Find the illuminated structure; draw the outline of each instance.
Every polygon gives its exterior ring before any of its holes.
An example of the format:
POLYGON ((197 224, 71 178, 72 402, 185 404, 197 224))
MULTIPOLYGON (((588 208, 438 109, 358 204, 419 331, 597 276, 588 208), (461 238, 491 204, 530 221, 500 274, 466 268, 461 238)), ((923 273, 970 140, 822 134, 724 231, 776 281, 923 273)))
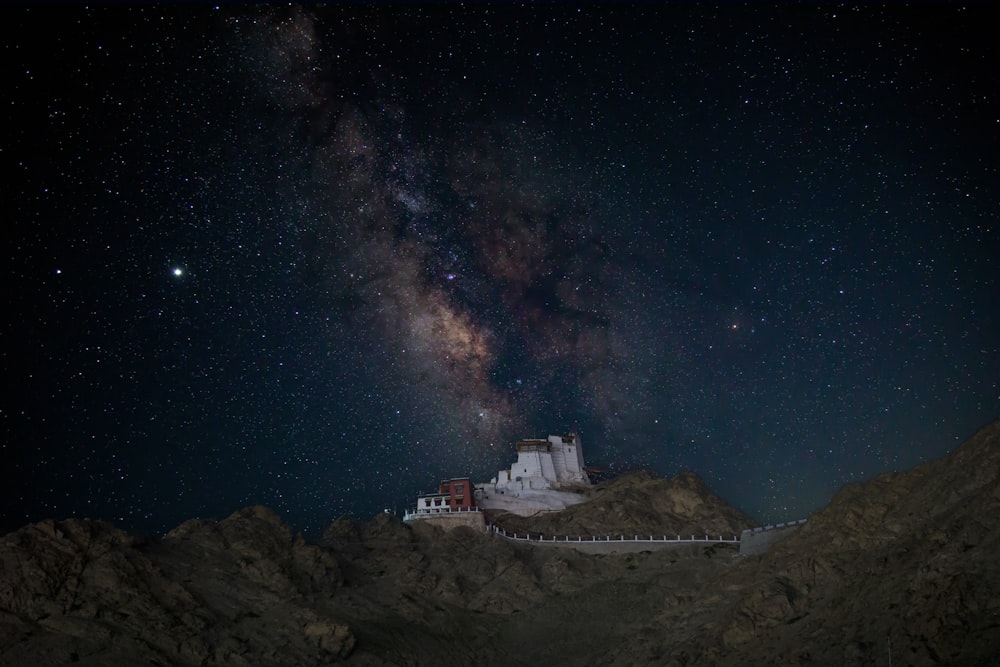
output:
POLYGON ((508 470, 501 470, 491 482, 498 493, 515 493, 520 491, 554 489, 569 485, 590 483, 585 471, 582 446, 578 435, 572 433, 567 435, 551 435, 546 439, 526 439, 516 442, 517 460, 508 470))
POLYGON ((475 507, 474 488, 469 478, 456 478, 441 481, 438 492, 433 494, 425 494, 418 496, 416 514, 436 514, 444 512, 461 511, 472 511, 475 507))
POLYGON ((485 530, 485 524, 480 510, 498 510, 526 516, 545 511, 557 511, 584 501, 590 482, 585 469, 581 443, 578 435, 571 433, 567 435, 551 435, 546 439, 524 439, 514 443, 518 458, 509 469, 502 470, 488 483, 472 484, 469 478, 457 478, 441 481, 437 493, 418 495, 416 509, 405 513, 404 520, 431 519, 443 527, 465 525, 485 530))
POLYGON ((476 484, 476 504, 482 509, 505 511, 524 516, 529 516, 540 512, 561 510, 584 501, 590 482, 585 469, 581 442, 578 435, 571 433, 567 435, 551 435, 546 439, 524 439, 516 443, 517 459, 509 469, 499 471, 497 476, 487 484, 476 484))

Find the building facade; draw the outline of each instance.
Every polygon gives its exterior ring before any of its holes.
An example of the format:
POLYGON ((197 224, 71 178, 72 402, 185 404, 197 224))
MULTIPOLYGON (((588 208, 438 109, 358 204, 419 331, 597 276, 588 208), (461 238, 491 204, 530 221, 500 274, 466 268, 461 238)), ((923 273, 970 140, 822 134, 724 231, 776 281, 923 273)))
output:
POLYGON ((492 482, 495 491, 503 493, 518 491, 555 489, 574 484, 590 484, 585 468, 581 443, 578 435, 571 433, 566 435, 551 435, 546 439, 524 439, 516 443, 517 460, 508 469, 499 471, 497 477, 492 482))
POLYGON ((469 478, 454 478, 441 481, 437 493, 423 494, 417 497, 417 514, 430 514, 457 511, 472 511, 475 507, 474 487, 469 478))
POLYGON ((557 511, 584 501, 590 481, 586 473, 580 437, 573 433, 565 435, 551 435, 544 439, 523 439, 515 443, 517 459, 509 469, 502 470, 488 483, 473 485, 469 477, 441 480, 437 492, 418 496, 415 510, 406 512, 403 520, 434 519, 438 524, 471 525, 486 530, 481 510, 497 510, 527 516, 543 511, 557 511))

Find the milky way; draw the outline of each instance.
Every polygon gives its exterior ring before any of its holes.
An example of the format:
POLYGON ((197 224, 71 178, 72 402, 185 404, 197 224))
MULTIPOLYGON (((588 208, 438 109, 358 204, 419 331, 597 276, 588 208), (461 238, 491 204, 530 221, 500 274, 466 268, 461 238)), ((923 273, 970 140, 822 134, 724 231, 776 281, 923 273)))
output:
POLYGON ((379 91, 373 100, 332 103, 320 89, 338 86, 322 77, 324 55, 318 47, 312 20, 297 10, 289 17, 268 17, 274 34, 261 58, 254 49, 243 53, 251 68, 259 62, 263 70, 261 95, 290 111, 300 135, 288 137, 280 153, 301 156, 311 187, 309 208, 323 211, 321 224, 310 223, 333 241, 315 246, 360 325, 377 335, 393 370, 412 390, 409 401, 426 402, 444 429, 431 429, 428 438, 450 440, 449 456, 483 447, 494 449, 549 416, 565 427, 578 428, 582 408, 601 421, 615 409, 604 385, 618 378, 605 375, 615 362, 607 308, 599 281, 609 269, 608 249, 592 218, 593 204, 579 191, 591 184, 530 165, 548 152, 545 137, 533 134, 508 121, 485 122, 462 119, 430 136, 418 136, 405 107, 375 72, 366 86, 379 91), (547 385, 568 381, 585 383, 598 400, 583 399, 583 405, 557 406, 546 403, 547 385), (521 377, 510 378, 512 363, 497 358, 517 359, 521 377))
POLYGON ((91 515, 158 532, 190 516, 219 516, 253 502, 271 505, 298 528, 314 532, 339 514, 401 509, 443 477, 466 475, 485 480, 510 462, 516 438, 580 432, 589 464, 614 471, 646 467, 668 476, 691 468, 727 499, 765 522, 798 518, 821 506, 843 484, 939 456, 1000 412, 996 266, 998 193, 997 53, 979 10, 858 8, 386 8, 382 7, 7 10, 10 98, 4 153, 17 174, 9 183, 10 313, 4 328, 4 371, 18 394, 4 409, 4 470, 12 477, 3 528, 48 516, 91 515), (32 42, 42 25, 52 39, 32 42))

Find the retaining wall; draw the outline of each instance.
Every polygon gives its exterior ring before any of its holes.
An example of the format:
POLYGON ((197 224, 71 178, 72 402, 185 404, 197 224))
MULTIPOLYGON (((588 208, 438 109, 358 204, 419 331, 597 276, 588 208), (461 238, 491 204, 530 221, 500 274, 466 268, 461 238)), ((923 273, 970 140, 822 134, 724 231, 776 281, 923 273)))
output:
POLYGON ((446 530, 465 525, 478 531, 491 532, 499 538, 553 548, 569 548, 588 553, 610 554, 617 553, 630 553, 696 544, 739 544, 739 555, 754 555, 767 552, 772 544, 806 523, 806 519, 745 530, 738 536, 684 535, 644 535, 566 536, 549 536, 525 533, 508 533, 503 529, 485 522, 484 514, 477 508, 466 510, 439 510, 408 513, 404 516, 404 521, 430 521, 446 530))
POLYGON ((739 544, 739 536, 681 535, 668 536, 664 535, 611 535, 596 537, 554 536, 520 533, 507 533, 504 529, 490 525, 486 528, 500 538, 550 548, 568 548, 587 553, 600 554, 633 553, 702 544, 739 544))
POLYGON ((467 510, 463 511, 451 511, 427 513, 421 512, 404 515, 404 521, 410 522, 415 521, 427 521, 446 530, 450 530, 459 526, 466 526, 478 531, 485 532, 487 528, 483 512, 474 510, 467 510))
POLYGON ((752 529, 743 530, 740 537, 740 555, 754 555, 767 552, 773 543, 786 536, 806 522, 806 519, 752 529))

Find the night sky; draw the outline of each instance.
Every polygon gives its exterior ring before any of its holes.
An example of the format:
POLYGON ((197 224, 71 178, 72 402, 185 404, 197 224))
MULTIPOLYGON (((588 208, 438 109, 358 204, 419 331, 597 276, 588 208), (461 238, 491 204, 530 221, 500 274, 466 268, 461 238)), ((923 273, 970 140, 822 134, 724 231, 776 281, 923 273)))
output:
POLYGON ((943 455, 1000 413, 1000 222, 1000 57, 990 7, 819 7, 465 7, 48 7, 3 9, 3 189, 7 303, 0 342, 7 389, 2 410, 3 531, 47 517, 87 516, 158 534, 193 516, 220 517, 249 504, 266 504, 311 535, 344 513, 366 519, 385 508, 401 511, 442 478, 469 475, 484 482, 514 460, 513 440, 574 431, 581 435, 587 464, 613 471, 647 468, 667 476, 693 469, 723 498, 764 522, 798 519, 825 505, 840 486, 943 455))

